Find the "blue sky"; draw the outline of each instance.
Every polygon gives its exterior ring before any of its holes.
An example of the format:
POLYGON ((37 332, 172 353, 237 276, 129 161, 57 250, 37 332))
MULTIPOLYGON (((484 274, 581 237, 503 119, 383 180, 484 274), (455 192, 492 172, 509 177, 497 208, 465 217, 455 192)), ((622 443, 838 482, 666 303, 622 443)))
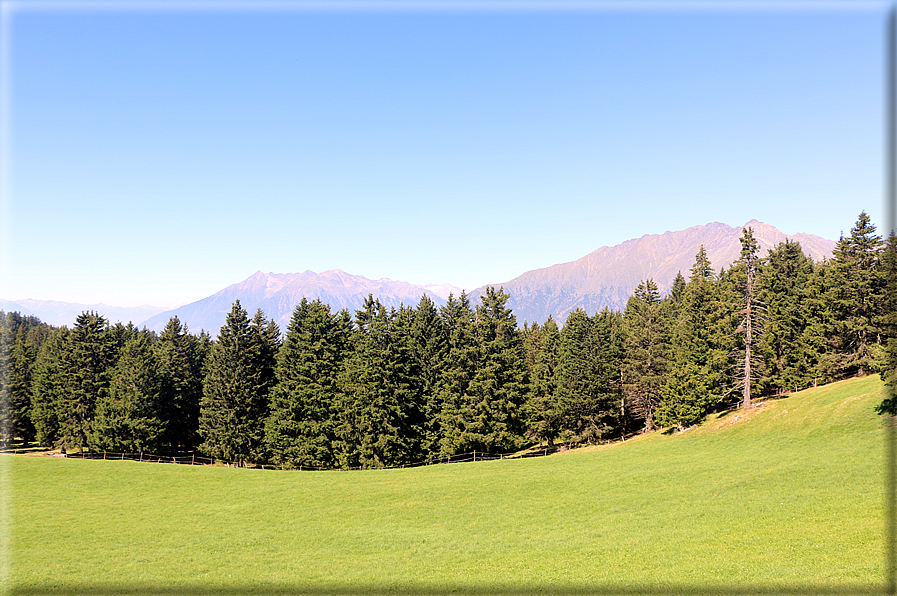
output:
POLYGON ((4 269, 2 298, 171 307, 200 299, 259 270, 281 273, 338 268, 354 274, 420 283, 449 283, 468 288, 505 281, 529 270, 576 259, 602 246, 713 221, 739 226, 756 217, 789 233, 806 232, 833 239, 850 229, 861 209, 883 224, 884 14, 887 5, 753 4, 730 10, 657 2, 636 10, 587 3, 556 10, 455 5, 433 11, 426 4, 316 11, 307 4, 280 4, 261 11, 228 4, 145 3, 126 11, 127 2, 95 5, 6 2, 4 269))

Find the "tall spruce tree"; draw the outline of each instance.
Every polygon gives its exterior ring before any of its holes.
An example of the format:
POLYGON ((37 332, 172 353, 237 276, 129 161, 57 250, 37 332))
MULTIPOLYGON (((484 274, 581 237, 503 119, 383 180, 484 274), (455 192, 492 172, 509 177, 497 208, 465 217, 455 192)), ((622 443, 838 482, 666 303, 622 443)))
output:
POLYGON ((18 313, 7 313, 7 319, 11 339, 15 342, 9 361, 9 375, 8 396, 11 415, 10 430, 13 437, 17 437, 27 444, 35 440, 35 429, 31 419, 33 394, 32 387, 34 370, 38 352, 43 341, 49 334, 53 328, 36 317, 30 316, 23 316, 18 313))
POLYGON ((563 437, 564 425, 564 410, 557 387, 557 372, 560 356, 560 330, 550 314, 542 328, 536 323, 529 329, 524 326, 524 340, 530 390, 525 409, 529 437, 536 442, 546 442, 549 447, 554 447, 555 441, 563 437))
POLYGON ((169 320, 155 344, 155 353, 159 366, 160 386, 160 418, 165 428, 161 441, 172 452, 193 450, 201 441, 198 434, 200 406, 203 393, 203 366, 211 346, 211 338, 204 332, 199 336, 192 335, 176 316, 169 320))
POLYGON ((859 373, 876 372, 880 367, 882 344, 880 318, 883 311, 885 282, 879 262, 883 245, 882 238, 875 233, 876 229, 866 212, 861 212, 848 237, 842 237, 833 251, 831 270, 832 277, 827 288, 826 297, 833 309, 831 324, 834 350, 838 358, 839 376, 849 376, 859 373))
POLYGON ((152 335, 145 333, 138 333, 125 341, 117 362, 110 372, 109 388, 97 401, 95 418, 88 441, 91 448, 97 451, 140 452, 158 450, 165 424, 160 418, 161 377, 158 363, 153 348, 152 335))
POLYGON ((337 465, 334 444, 337 424, 338 376, 346 356, 351 329, 350 322, 342 317, 342 313, 331 314, 329 306, 318 299, 311 302, 304 298, 294 310, 283 345, 278 355, 276 371, 277 385, 272 389, 270 414, 266 424, 266 441, 273 462, 290 468, 309 467, 333 468, 337 465))
POLYGON ((808 383, 814 386, 832 381, 840 376, 840 365, 841 359, 835 347, 837 343, 835 329, 837 315, 834 305, 829 298, 829 292, 834 283, 834 269, 831 260, 824 259, 814 265, 813 272, 808 278, 801 294, 804 319, 804 328, 801 341, 806 348, 805 354, 808 371, 808 383))
POLYGON ((881 260, 885 289, 885 297, 882 320, 882 327, 886 340, 886 349, 882 377, 885 383, 885 396, 881 404, 877 408, 878 413, 897 416, 897 237, 893 231, 888 236, 881 260))
POLYGON ((740 340, 735 352, 737 356, 736 361, 737 372, 735 375, 736 387, 741 389, 741 408, 751 407, 752 397, 752 383, 756 384, 762 376, 761 366, 760 343, 764 330, 764 319, 761 315, 764 305, 760 302, 757 274, 759 266, 759 248, 751 227, 743 228, 743 233, 740 240, 742 248, 740 258, 730 271, 730 275, 735 283, 739 295, 738 326, 736 330, 740 340))
POLYGON ((20 328, 9 365, 9 404, 12 415, 10 426, 12 436, 20 438, 26 446, 35 439, 35 429, 31 419, 32 415, 32 381, 37 352, 35 345, 26 339, 27 333, 24 333, 24 328, 20 328))
POLYGON ((365 301, 364 308, 356 313, 355 331, 352 338, 353 348, 339 381, 343 395, 341 406, 343 421, 338 430, 339 462, 342 467, 380 468, 411 462, 417 440, 414 422, 418 418, 410 366, 411 357, 409 351, 410 319, 407 314, 387 309, 379 300, 370 296, 365 301))
POLYGON ((114 362, 116 347, 110 334, 107 319, 93 312, 85 312, 77 317, 74 327, 70 333, 63 357, 64 383, 58 410, 61 440, 66 447, 82 449, 87 446, 93 431, 93 425, 97 401, 105 400, 109 387, 109 373, 114 362))
POLYGON ((619 312, 604 309, 591 318, 582 309, 576 309, 567 319, 561 335, 557 376, 557 385, 564 410, 565 428, 572 433, 572 439, 578 442, 591 442, 601 440, 621 433, 623 403, 621 370, 623 343, 622 318, 619 312))
POLYGON ((470 385, 475 375, 478 363, 478 347, 474 324, 474 316, 467 293, 463 291, 457 300, 450 294, 445 306, 440 309, 440 317, 444 324, 447 340, 447 355, 444 366, 441 371, 437 401, 439 409, 439 457, 447 457, 464 452, 467 445, 465 437, 467 432, 467 415, 474 402, 470 390, 470 385))
POLYGON ((199 433, 203 441, 198 449, 215 458, 241 462, 261 459, 264 448, 263 441, 265 419, 268 408, 267 395, 273 373, 262 366, 269 361, 269 350, 260 339, 267 324, 263 317, 256 317, 255 324, 251 323, 246 312, 237 299, 220 331, 217 342, 213 344, 208 357, 199 420, 199 433))
POLYGON ((814 269, 813 260, 804 254, 799 243, 786 241, 769 250, 768 256, 762 261, 758 274, 758 284, 761 301, 766 305, 767 311, 764 333, 760 343, 760 350, 763 356, 766 375, 761 382, 766 391, 778 393, 787 390, 797 390, 812 383, 813 376, 812 371, 815 361, 806 342, 805 332, 807 325, 805 290, 814 269))
POLYGON ((65 326, 54 330, 42 343, 35 362, 32 386, 30 419, 35 429, 35 441, 43 447, 55 447, 61 439, 60 425, 61 410, 65 388, 65 369, 64 362, 70 332, 65 326))
POLYGON ((11 429, 14 437, 18 437, 26 445, 36 440, 36 430, 33 423, 33 384, 37 358, 43 342, 55 328, 32 316, 23 317, 15 313, 10 313, 17 321, 15 337, 15 345, 10 363, 10 400, 13 416, 11 429))
POLYGON ((691 275, 682 296, 677 319, 672 330, 672 349, 670 371, 662 391, 662 400, 655 412, 655 419, 661 426, 674 426, 683 429, 700 421, 714 404, 720 401, 725 391, 725 380, 723 372, 727 366, 728 349, 721 349, 718 344, 719 332, 720 305, 711 265, 703 246, 701 246, 691 270, 691 275))
POLYGON ((502 290, 488 287, 476 307, 474 329, 477 345, 476 369, 467 389, 469 398, 461 414, 465 426, 458 448, 462 451, 506 452, 517 448, 523 443, 524 421, 521 410, 528 390, 522 339, 518 331, 515 317, 507 305, 509 295, 502 290))
POLYGON ((428 461, 438 456, 440 450, 442 402, 441 381, 448 351, 448 339, 446 327, 433 301, 424 294, 414 312, 411 333, 410 353, 414 367, 418 397, 421 406, 420 433, 420 446, 421 456, 428 461))
POLYGON ((654 431, 654 412, 662 399, 661 390, 664 385, 667 372, 669 344, 669 329, 664 313, 658 288, 652 279, 640 282, 629 300, 623 315, 625 343, 624 357, 622 365, 624 394, 627 399, 630 411, 636 419, 643 421, 645 432, 654 431))
POLYGON ((278 353, 282 343, 282 337, 279 327, 274 320, 266 317, 262 309, 258 309, 252 320, 250 327, 252 338, 256 346, 256 367, 259 372, 258 386, 259 390, 265 397, 265 401, 267 404, 267 397, 276 382, 276 376, 275 372, 278 353))

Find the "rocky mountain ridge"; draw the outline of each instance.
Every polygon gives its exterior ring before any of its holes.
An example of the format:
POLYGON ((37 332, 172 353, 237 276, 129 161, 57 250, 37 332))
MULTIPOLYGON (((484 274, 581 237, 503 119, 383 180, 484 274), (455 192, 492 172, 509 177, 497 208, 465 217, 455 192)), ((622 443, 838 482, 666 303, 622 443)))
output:
MULTIPOLYGON (((575 308, 584 308, 590 315, 604 307, 623 309, 630 295, 641 280, 654 279, 662 294, 667 291, 679 271, 687 278, 699 248, 703 245, 715 270, 728 267, 739 258, 741 249, 740 238, 744 227, 751 227, 760 248, 759 254, 764 257, 769 249, 786 240, 800 243, 805 253, 817 261, 830 257, 836 242, 808 234, 787 235, 771 225, 753 219, 743 226, 735 227, 717 222, 691 227, 685 230, 644 236, 610 247, 604 246, 577 260, 527 272, 509 281, 489 285, 503 287, 510 295, 509 304, 521 325, 526 321, 543 323, 549 315, 561 323, 575 308)), ((473 300, 485 292, 484 286, 470 292, 473 300)))
MULTIPOLYGON (((525 321, 542 323, 550 316, 562 323, 575 308, 584 308, 590 315, 605 307, 622 309, 638 282, 652 278, 663 293, 668 290, 678 271, 687 277, 699 249, 703 244, 714 269, 728 267, 740 257, 742 227, 752 227, 763 257, 769 249, 786 240, 800 243, 805 253, 817 261, 830 257, 836 242, 808 234, 787 235, 771 225, 753 220, 743 226, 735 227, 716 222, 662 234, 647 235, 612 246, 604 246, 577 260, 530 271, 508 281, 487 285, 504 288, 510 295, 509 304, 521 326, 525 321)), ((303 298, 323 300, 335 311, 346 307, 351 313, 361 308, 366 297, 371 293, 387 306, 416 305, 425 294, 438 305, 444 304, 449 294, 460 295, 460 288, 447 284, 418 285, 389 279, 372 280, 335 269, 326 272, 276 273, 258 272, 207 297, 171 310, 154 307, 117 308, 104 305, 81 305, 44 301, 0 301, 0 309, 34 315, 53 325, 71 324, 82 310, 94 310, 114 321, 140 321, 139 325, 160 331, 172 316, 176 316, 194 332, 204 329, 215 336, 237 298, 251 316, 260 308, 285 331, 295 307, 303 298)), ((469 292, 473 304, 484 293, 486 285, 469 292)))

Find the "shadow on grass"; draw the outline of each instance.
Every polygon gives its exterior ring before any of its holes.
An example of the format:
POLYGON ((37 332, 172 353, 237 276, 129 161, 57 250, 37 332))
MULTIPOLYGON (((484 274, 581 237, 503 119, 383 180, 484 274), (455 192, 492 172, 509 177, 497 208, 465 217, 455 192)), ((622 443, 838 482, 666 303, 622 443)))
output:
POLYGON ((815 585, 746 585, 741 587, 712 585, 622 586, 594 584, 563 586, 546 584, 481 586, 460 584, 440 586, 362 585, 353 586, 307 587, 285 584, 241 585, 212 587, 149 585, 122 585, 77 584, 64 586, 38 586, 13 588, 8 594, 19 596, 46 596, 63 594, 76 596, 144 595, 169 596, 234 596, 246 594, 262 595, 337 596, 386 594, 401 596, 436 596, 446 594, 461 594, 495 596, 510 596, 530 594, 565 596, 595 595, 600 596, 652 596, 671 595, 746 596, 762 594, 805 596, 854 596, 889 593, 886 586, 852 585, 821 586, 815 585))

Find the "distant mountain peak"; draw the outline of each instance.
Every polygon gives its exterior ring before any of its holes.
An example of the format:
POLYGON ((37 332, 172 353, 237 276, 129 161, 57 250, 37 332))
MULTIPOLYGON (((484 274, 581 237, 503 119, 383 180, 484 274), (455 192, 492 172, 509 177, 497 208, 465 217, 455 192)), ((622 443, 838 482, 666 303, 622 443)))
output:
POLYGON ((460 296, 463 291, 462 288, 449 284, 431 284, 423 286, 423 287, 444 299, 448 299, 449 295, 453 295, 456 298, 460 296))
MULTIPOLYGON (((703 244, 715 271, 728 266, 740 256, 742 228, 752 227, 763 256, 769 248, 787 240, 799 242, 805 253, 817 261, 830 257, 836 242, 808 234, 786 235, 772 225, 753 219, 740 227, 714 222, 659 234, 648 234, 610 246, 603 246, 577 260, 529 271, 509 281, 488 285, 504 288, 510 295, 509 304, 521 325, 525 322, 543 322, 550 316, 562 323, 573 309, 582 308, 591 315, 605 307, 622 309, 638 283, 652 278, 662 292, 666 292, 677 272, 687 275, 699 247, 703 244)), ((130 320, 160 331, 175 314, 193 331, 206 330, 216 336, 235 300, 239 299, 246 310, 251 313, 260 308, 285 331, 295 307, 303 298, 323 300, 335 311, 345 308, 351 313, 361 308, 368 295, 373 294, 387 306, 416 305, 424 294, 438 304, 444 305, 449 293, 459 297, 463 289, 450 284, 417 285, 385 278, 373 280, 338 269, 332 269, 319 273, 308 270, 299 273, 277 273, 260 270, 206 298, 168 310, 146 306, 132 309, 122 309, 101 304, 84 305, 47 301, 0 301, 0 308, 35 315, 52 324, 71 324, 79 313, 86 309, 96 310, 113 320, 130 320)), ((473 303, 484 293, 485 286, 468 292, 473 303)))
POLYGON ((330 305, 333 310, 348 309, 352 314, 363 307, 364 300, 371 294, 380 299, 386 306, 416 305, 425 293, 438 304, 446 303, 439 295, 421 286, 385 278, 371 280, 362 276, 350 274, 338 269, 333 269, 319 273, 307 270, 301 273, 277 273, 258 271, 240 282, 233 284, 206 298, 157 315, 144 322, 151 329, 159 330, 163 328, 171 316, 177 316, 193 330, 203 329, 215 335, 224 323, 226 316, 235 300, 239 299, 244 309, 251 313, 260 308, 285 331, 292 316, 293 311, 303 298, 310 300, 319 299, 330 305))
MULTIPOLYGON (((507 282, 490 284, 495 287, 503 286, 510 295, 509 304, 520 322, 544 322, 549 315, 561 323, 575 309, 582 308, 591 315, 605 307, 622 310, 638 283, 652 278, 662 292, 666 292, 678 272, 688 272, 700 247, 704 246, 715 271, 728 266, 740 257, 742 229, 752 227, 763 257, 771 247, 787 240, 799 242, 805 253, 817 261, 830 256, 835 242, 808 234, 787 235, 771 225, 754 219, 737 228, 721 222, 712 222, 678 231, 668 231, 661 234, 649 234, 611 246, 604 246, 577 260, 527 272, 507 282)), ((471 298, 475 299, 485 291, 483 286, 471 292, 471 298)))

